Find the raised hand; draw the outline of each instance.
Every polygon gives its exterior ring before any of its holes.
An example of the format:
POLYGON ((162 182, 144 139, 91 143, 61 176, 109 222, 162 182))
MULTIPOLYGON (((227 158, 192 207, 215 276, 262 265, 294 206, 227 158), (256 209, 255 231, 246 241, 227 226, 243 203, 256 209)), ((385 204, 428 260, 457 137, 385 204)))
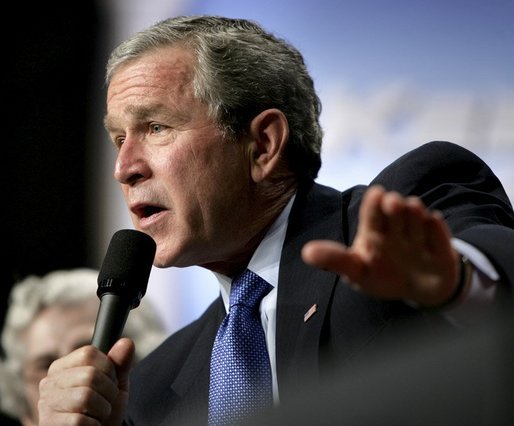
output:
POLYGON ((404 197, 395 192, 387 192, 379 185, 370 187, 363 197, 359 212, 359 223, 355 240, 350 248, 338 242, 322 240, 311 241, 303 247, 302 256, 305 262, 317 267, 335 272, 347 279, 356 290, 362 291, 372 296, 387 299, 402 299, 423 306, 438 306, 448 301, 456 290, 460 274, 459 254, 452 248, 450 232, 440 212, 428 210, 418 197, 404 197))

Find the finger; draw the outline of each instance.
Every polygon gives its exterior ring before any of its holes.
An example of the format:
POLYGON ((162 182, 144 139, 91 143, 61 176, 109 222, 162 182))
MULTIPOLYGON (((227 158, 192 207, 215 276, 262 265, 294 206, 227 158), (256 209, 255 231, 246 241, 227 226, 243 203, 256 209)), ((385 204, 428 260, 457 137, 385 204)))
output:
POLYGON ((400 239, 404 238, 406 229, 405 216, 405 206, 406 204, 402 196, 396 192, 393 191, 384 193, 381 203, 381 207, 384 217, 384 226, 389 236, 400 239))
POLYGON ((305 244, 302 250, 302 257, 305 262, 315 267, 336 273, 352 281, 358 281, 363 274, 364 264, 361 258, 355 253, 349 250, 342 244, 334 241, 324 240, 314 240, 305 244))
POLYGON ((383 232, 384 228, 384 215, 381 206, 381 204, 385 191, 383 187, 379 185, 372 185, 365 193, 363 197, 359 211, 359 220, 360 224, 358 228, 362 231, 383 232))
POLYGON ((47 412, 44 408, 41 412, 40 410, 38 426, 67 426, 71 425, 90 426, 101 426, 101 422, 91 417, 88 417, 82 414, 72 413, 61 413, 47 412))
POLYGON ((439 211, 431 212, 427 220, 427 243, 429 247, 432 252, 439 252, 444 249, 447 255, 451 248, 451 243, 450 241, 452 236, 450 231, 442 215, 439 211))
POLYGON ((53 372, 81 366, 90 366, 94 367, 115 381, 116 377, 115 370, 113 365, 106 355, 102 353, 99 349, 91 345, 87 345, 75 350, 66 356, 56 360, 49 366, 48 374, 53 374, 53 372))
POLYGON ((48 372, 48 376, 55 376, 54 380, 57 386, 62 388, 77 387, 88 387, 93 389, 107 400, 110 401, 114 400, 118 392, 118 379, 116 375, 115 367, 108 357, 95 347, 88 345, 77 349, 68 355, 53 362, 50 367, 48 372))
POLYGON ((127 338, 123 338, 118 340, 108 353, 109 358, 111 359, 115 366, 118 379, 118 388, 119 392, 115 401, 113 402, 111 415, 109 420, 109 424, 121 424, 122 417, 128 403, 129 381, 129 373, 134 361, 135 353, 135 346, 133 341, 127 338))
POLYGON ((112 409, 111 402, 107 400, 101 395, 93 389, 86 387, 75 388, 67 389, 66 392, 70 394, 66 399, 62 399, 61 403, 55 406, 56 410, 63 412, 72 412, 82 414, 88 417, 91 417, 101 422, 105 421, 110 416, 112 409))
POLYGON ((406 199, 405 220, 405 235, 414 246, 422 246, 426 243, 427 237, 427 222, 429 218, 429 214, 423 202, 417 197, 409 197, 406 199))
POLYGON ((62 374, 57 376, 44 378, 40 383, 39 390, 40 394, 39 405, 39 411, 42 413, 65 413, 86 415, 101 421, 107 420, 111 412, 111 403, 95 389, 85 386, 69 386, 69 378, 74 375, 75 369, 67 370, 68 374, 62 374))
POLYGON ((91 366, 84 366, 82 367, 75 367, 71 369, 66 369, 63 373, 52 376, 56 386, 63 388, 90 388, 95 390, 100 395, 108 401, 113 401, 116 397, 118 393, 118 381, 105 374, 105 373, 91 366))
POLYGON ((128 389, 128 377, 134 360, 135 352, 135 346, 133 341, 128 338, 121 338, 112 347, 108 354, 109 358, 115 366, 119 389, 128 389))

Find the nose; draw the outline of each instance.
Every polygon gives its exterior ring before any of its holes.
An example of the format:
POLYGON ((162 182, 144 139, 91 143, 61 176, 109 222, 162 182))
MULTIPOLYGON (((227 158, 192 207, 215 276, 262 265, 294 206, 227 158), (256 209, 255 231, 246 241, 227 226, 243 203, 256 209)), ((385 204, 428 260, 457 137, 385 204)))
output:
POLYGON ((127 136, 124 142, 121 146, 118 152, 115 164, 114 177, 119 183, 129 185, 134 185, 139 182, 148 178, 150 174, 150 169, 144 155, 144 150, 140 143, 133 139, 127 136))

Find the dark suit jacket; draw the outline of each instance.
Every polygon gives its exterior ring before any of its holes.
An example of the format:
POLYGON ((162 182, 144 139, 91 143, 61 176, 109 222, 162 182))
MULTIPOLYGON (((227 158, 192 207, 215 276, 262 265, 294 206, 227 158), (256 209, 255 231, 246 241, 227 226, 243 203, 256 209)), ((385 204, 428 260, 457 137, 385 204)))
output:
MULTIPOLYGON (((368 359, 370 363, 379 358, 382 350, 400 345, 413 336, 441 336, 454 331, 439 312, 413 309, 400 301, 387 301, 372 299, 352 290, 335 274, 308 266, 300 259, 300 250, 307 241, 320 238, 336 240, 350 245, 356 233, 359 203, 367 186, 357 186, 343 192, 314 183, 300 186, 291 213, 280 265, 277 307, 276 347, 277 371, 281 402, 288 404, 297 396, 298 389, 315 386, 334 375, 334 370, 343 371, 357 360, 368 359), (315 303, 318 311, 305 323, 304 314, 315 303)), ((401 193, 421 196, 426 205, 443 213, 454 236, 475 245, 490 259, 502 276, 502 299, 509 299, 514 279, 514 264, 511 253, 514 246, 514 217, 510 203, 499 181, 483 161, 465 149, 447 142, 431 142, 405 154, 381 172, 372 182, 401 193)), ((127 423, 137 425, 206 424, 210 353, 217 329, 225 314, 222 300, 218 297, 200 318, 170 337, 157 349, 137 365, 132 374, 127 423)))

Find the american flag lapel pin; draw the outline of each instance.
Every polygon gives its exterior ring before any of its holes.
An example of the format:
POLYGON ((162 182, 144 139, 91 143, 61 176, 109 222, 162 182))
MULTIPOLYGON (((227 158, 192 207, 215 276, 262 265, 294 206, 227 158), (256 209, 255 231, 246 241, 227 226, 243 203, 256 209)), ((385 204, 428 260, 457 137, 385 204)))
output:
POLYGON ((314 304, 305 312, 304 317, 304 323, 308 321, 317 311, 317 304, 314 304))

